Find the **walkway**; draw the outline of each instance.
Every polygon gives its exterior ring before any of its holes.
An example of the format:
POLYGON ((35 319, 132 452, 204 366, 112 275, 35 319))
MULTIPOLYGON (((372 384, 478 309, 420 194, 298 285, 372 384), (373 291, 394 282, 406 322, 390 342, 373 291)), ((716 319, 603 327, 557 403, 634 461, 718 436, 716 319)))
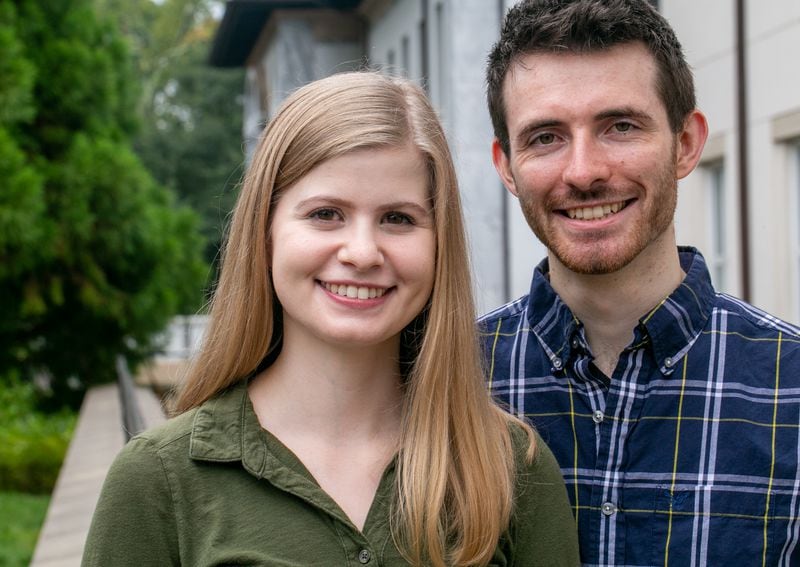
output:
MULTIPOLYGON (((73 437, 59 475, 30 567, 79 567, 84 544, 94 510, 106 473, 118 451, 123 447, 125 440, 123 431, 119 391, 116 383, 93 388, 88 392, 84 400, 73 437)), ((148 428, 165 420, 159 400, 149 388, 137 388, 138 407, 148 428)))

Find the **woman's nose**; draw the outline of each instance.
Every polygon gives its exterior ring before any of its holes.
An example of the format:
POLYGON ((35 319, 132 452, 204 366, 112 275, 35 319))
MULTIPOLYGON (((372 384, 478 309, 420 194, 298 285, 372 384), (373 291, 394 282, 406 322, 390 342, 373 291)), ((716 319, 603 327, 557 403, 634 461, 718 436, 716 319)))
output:
POLYGON ((355 225, 352 230, 346 232, 345 237, 339 249, 338 258, 342 263, 349 264, 359 270, 367 270, 382 265, 384 258, 383 254, 376 231, 373 227, 360 225, 355 225))

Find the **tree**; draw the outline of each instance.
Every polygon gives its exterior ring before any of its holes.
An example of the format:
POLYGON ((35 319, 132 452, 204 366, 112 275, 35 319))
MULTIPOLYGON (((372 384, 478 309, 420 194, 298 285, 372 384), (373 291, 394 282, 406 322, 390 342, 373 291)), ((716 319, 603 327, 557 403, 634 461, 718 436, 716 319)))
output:
POLYGON ((243 159, 241 136, 243 70, 213 68, 206 64, 217 22, 212 8, 220 3, 212 0, 165 0, 157 4, 147 0, 102 0, 103 7, 124 31, 135 57, 137 71, 142 87, 138 104, 141 127, 134 141, 135 150, 155 178, 175 191, 181 203, 189 206, 201 215, 203 235, 207 238, 206 260, 212 262, 216 259, 228 215, 235 201, 235 191, 240 178, 243 159))
POLYGON ((119 32, 99 16, 91 0, 30 0, 23 2, 0 0, 0 177, 0 303, 0 375, 47 378, 52 390, 51 402, 76 405, 87 385, 114 379, 114 357, 121 353, 134 365, 153 351, 152 338, 176 312, 194 308, 208 269, 202 260, 203 241, 198 231, 198 218, 189 208, 177 206, 173 195, 153 179, 131 148, 138 96, 131 59, 119 32))

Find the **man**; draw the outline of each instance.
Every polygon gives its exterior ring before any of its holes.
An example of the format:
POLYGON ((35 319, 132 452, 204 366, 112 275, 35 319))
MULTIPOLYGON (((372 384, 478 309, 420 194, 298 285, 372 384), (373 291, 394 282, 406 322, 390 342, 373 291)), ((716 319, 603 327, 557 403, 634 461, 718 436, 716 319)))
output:
POLYGON ((694 248, 677 248, 673 222, 678 182, 698 164, 707 135, 706 117, 695 107, 693 80, 678 41, 666 21, 644 0, 533 0, 510 9, 499 40, 488 59, 488 100, 494 126, 493 161, 507 189, 517 196, 530 227, 548 249, 548 257, 535 269, 530 294, 481 318, 491 390, 514 413, 525 416, 537 427, 561 464, 580 532, 582 561, 588 565, 788 565, 800 559, 800 330, 736 299, 715 293, 703 258, 694 248))

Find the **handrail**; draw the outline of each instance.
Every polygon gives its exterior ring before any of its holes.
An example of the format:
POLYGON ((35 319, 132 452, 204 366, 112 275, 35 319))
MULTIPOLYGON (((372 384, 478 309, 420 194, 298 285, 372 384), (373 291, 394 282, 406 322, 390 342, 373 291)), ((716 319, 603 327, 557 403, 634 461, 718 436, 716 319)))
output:
POLYGON ((126 359, 121 355, 116 356, 116 367, 118 378, 120 402, 122 417, 122 426, 126 442, 145 429, 145 423, 138 405, 136 395, 134 382, 128 367, 126 359))

